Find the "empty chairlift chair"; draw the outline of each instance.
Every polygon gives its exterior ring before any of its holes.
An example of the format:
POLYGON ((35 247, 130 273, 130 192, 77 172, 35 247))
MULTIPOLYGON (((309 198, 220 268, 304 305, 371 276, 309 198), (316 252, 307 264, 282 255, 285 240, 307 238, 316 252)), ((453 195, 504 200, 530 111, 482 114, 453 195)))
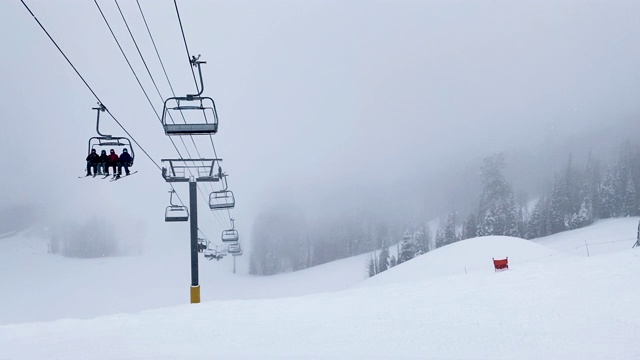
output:
POLYGON ((196 94, 189 94, 183 97, 172 97, 165 100, 162 117, 162 123, 166 135, 212 135, 217 133, 218 129, 218 119, 214 99, 202 95, 204 88, 201 67, 202 64, 207 62, 199 61, 197 57, 192 57, 191 62, 192 66, 197 67, 199 73, 200 83, 199 92, 196 94), (176 123, 175 119, 181 119, 184 123, 176 123))
POLYGON ((222 242, 238 242, 239 238, 239 235, 237 230, 233 229, 229 229, 227 230, 223 230, 221 237, 222 242))
POLYGON ((232 243, 234 244, 229 244, 227 249, 228 253, 232 255, 233 256, 238 256, 242 255, 242 250, 239 243, 232 243))
POLYGON ((220 165, 218 168, 218 176, 223 185, 223 189, 221 190, 210 193, 209 200, 209 206, 211 210, 218 210, 231 209, 235 207, 235 199, 234 195, 232 191, 228 190, 227 178, 227 174, 222 172, 220 165))
POLYGON ((189 220, 189 214, 188 210, 186 206, 177 205, 173 204, 172 200, 172 196, 175 192, 173 189, 170 193, 170 205, 166 208, 165 213, 165 222, 184 222, 189 220))
POLYGON ((209 202, 209 206, 211 210, 217 210, 230 209, 234 208, 235 204, 235 199, 232 191, 228 190, 223 190, 221 191, 215 191, 210 193, 209 202))

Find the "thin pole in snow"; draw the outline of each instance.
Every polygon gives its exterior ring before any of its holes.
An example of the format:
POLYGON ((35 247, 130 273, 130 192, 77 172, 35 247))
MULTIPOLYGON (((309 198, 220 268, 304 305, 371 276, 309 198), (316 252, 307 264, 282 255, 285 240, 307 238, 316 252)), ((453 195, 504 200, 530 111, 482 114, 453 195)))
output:
POLYGON ((590 257, 588 246, 588 244, 586 240, 586 238, 584 241, 586 250, 587 252, 588 257, 590 257))

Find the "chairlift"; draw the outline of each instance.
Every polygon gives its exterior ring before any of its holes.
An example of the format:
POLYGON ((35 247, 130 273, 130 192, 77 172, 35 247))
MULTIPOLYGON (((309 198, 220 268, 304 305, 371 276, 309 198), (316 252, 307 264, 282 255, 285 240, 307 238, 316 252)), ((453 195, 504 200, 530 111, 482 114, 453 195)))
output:
POLYGON ((239 235, 237 230, 233 229, 229 229, 227 230, 223 230, 221 237, 222 242, 237 242, 239 239, 239 235))
POLYGON ((232 191, 228 190, 223 190, 221 191, 215 191, 210 193, 209 200, 209 206, 211 210, 215 210, 230 209, 234 208, 235 204, 235 199, 232 191))
POLYGON ((231 209, 235 207, 235 198, 233 192, 228 189, 226 178, 228 174, 222 173, 221 167, 219 167, 219 177, 223 185, 223 189, 219 191, 215 191, 210 193, 209 200, 209 206, 211 210, 218 210, 231 209))
POLYGON ((237 230, 235 230, 235 222, 234 224, 235 219, 231 218, 230 220, 232 225, 231 229, 223 230, 221 237, 222 242, 235 242, 237 243, 239 239, 239 235, 237 230))
POLYGON ((207 246, 204 250, 204 257, 208 259, 208 260, 212 260, 214 259, 218 261, 222 259, 223 257, 227 255, 227 253, 223 251, 219 251, 218 249, 218 245, 217 245, 213 248, 210 247, 211 243, 207 241, 207 246))
POLYGON ((203 253, 208 247, 208 242, 207 240, 202 238, 198 238, 197 241, 197 250, 199 253, 203 253))
POLYGON ((242 249, 239 244, 240 243, 232 243, 234 244, 229 244, 227 248, 228 253, 232 255, 233 256, 238 256, 242 255, 242 249))
POLYGON ((189 220, 189 213, 187 207, 173 204, 172 197, 176 190, 172 190, 168 192, 170 193, 170 205, 166 208, 165 213, 165 222, 183 222, 189 220))
POLYGON ((91 137, 88 142, 88 153, 95 149, 97 153, 101 153, 97 150, 109 150, 115 147, 125 149, 127 149, 132 159, 129 166, 132 166, 135 158, 135 153, 130 140, 125 137, 119 137, 100 133, 99 127, 100 113, 106 111, 106 107, 102 104, 98 104, 100 106, 92 109, 97 111, 96 126, 96 130, 99 136, 91 137))
POLYGON ((212 135, 217 133, 218 129, 218 121, 217 112, 213 98, 202 96, 204 88, 201 65, 207 63, 204 61, 200 61, 198 57, 193 56, 190 62, 193 67, 197 67, 200 80, 200 87, 197 94, 188 94, 183 97, 171 97, 165 100, 162 118, 162 123, 166 135, 212 135), (185 123, 181 124, 174 123, 172 113, 177 113, 179 112, 185 123), (202 118, 194 116, 188 116, 192 113, 200 113, 204 114, 202 118))

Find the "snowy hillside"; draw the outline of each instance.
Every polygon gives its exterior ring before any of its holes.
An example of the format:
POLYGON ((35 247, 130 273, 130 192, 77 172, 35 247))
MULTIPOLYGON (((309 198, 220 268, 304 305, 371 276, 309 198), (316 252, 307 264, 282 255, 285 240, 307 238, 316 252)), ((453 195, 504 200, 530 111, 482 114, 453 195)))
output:
POLYGON ((173 359, 182 358, 407 358, 632 359, 640 357, 640 347, 636 340, 640 314, 636 307, 640 297, 640 254, 627 239, 637 226, 637 218, 604 220, 590 227, 541 239, 536 243, 515 238, 493 237, 470 239, 431 252, 363 282, 365 256, 351 258, 295 273, 268 277, 233 276, 223 264, 201 263, 203 304, 186 305, 188 272, 173 274, 161 266, 182 261, 181 257, 135 257, 93 260, 74 260, 48 255, 19 235, 0 240, 2 303, 2 322, 47 321, 57 316, 46 309, 67 306, 57 317, 93 317, 97 312, 135 311, 88 319, 67 319, 0 326, 0 358, 21 359, 58 358, 70 359, 159 358, 173 359), (560 252, 577 245, 586 242, 626 241, 618 251, 609 250, 590 256, 560 252), (491 257, 509 256, 511 270, 495 273, 491 265, 491 257), (262 297, 291 296, 316 292, 316 294, 266 299, 262 297), (184 304, 163 308, 169 302, 184 304), (143 278, 143 286, 132 279, 143 278))

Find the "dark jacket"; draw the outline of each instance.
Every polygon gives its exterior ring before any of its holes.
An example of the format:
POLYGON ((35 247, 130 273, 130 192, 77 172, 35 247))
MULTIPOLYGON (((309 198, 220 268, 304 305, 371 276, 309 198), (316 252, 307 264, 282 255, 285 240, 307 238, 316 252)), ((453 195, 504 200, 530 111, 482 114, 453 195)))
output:
POLYGON ((105 154, 101 154, 99 157, 99 163, 106 163, 108 160, 108 155, 105 154))
POLYGON ((132 161, 132 157, 126 152, 124 152, 120 155, 119 160, 122 163, 131 163, 132 161))
POLYGON ((112 164, 116 164, 118 161, 118 155, 114 153, 113 154, 109 154, 108 157, 107 162, 112 164))
POLYGON ((98 153, 92 152, 87 156, 86 161, 92 164, 97 164, 99 161, 100 156, 96 154, 98 153))

